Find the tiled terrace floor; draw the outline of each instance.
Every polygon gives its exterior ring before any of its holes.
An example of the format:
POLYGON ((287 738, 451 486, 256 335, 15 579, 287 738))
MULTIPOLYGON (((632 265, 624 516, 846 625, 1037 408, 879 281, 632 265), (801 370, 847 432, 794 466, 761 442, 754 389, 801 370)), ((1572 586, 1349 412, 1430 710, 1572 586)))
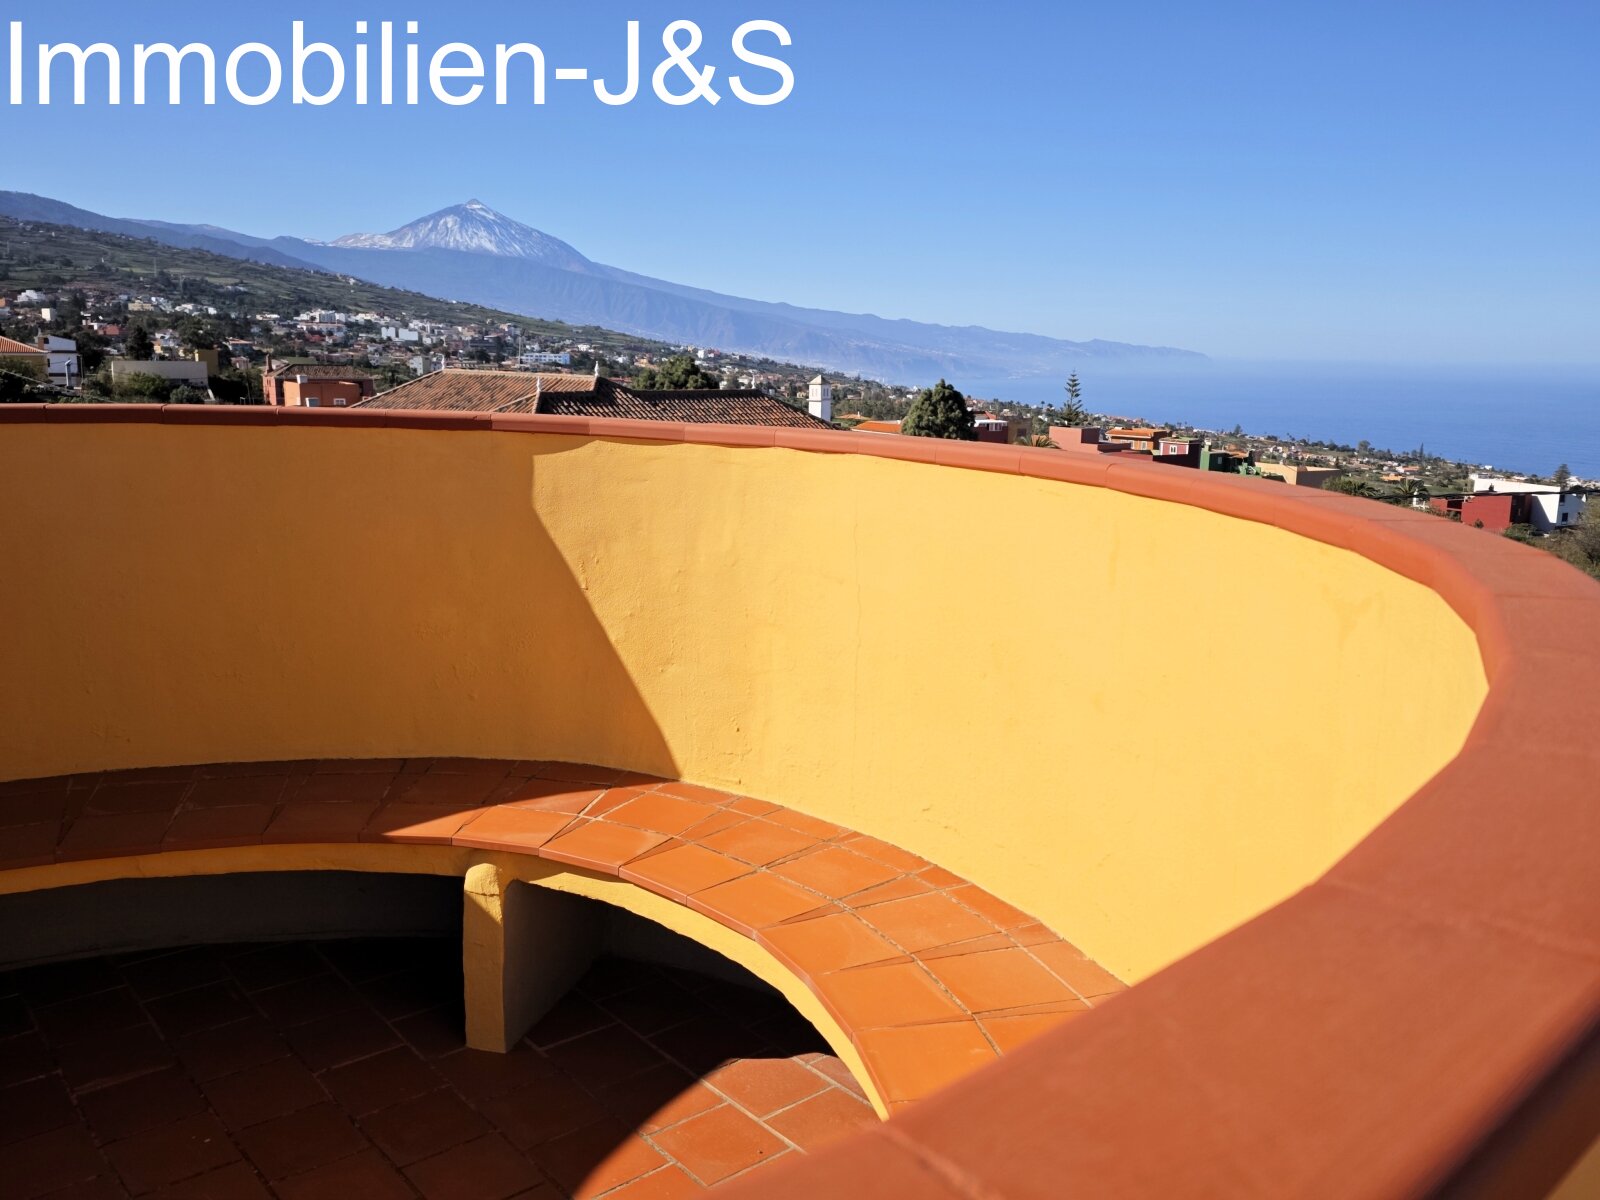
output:
POLYGON ((605 1196, 614 1200, 669 1200, 813 1149, 876 1121, 854 1081, 804 1022, 776 997, 682 972, 604 959, 511 1056, 499 1057, 463 1048, 459 942, 411 940, 211 947, 69 963, 0 974, 0 1197, 88 1200, 138 1195, 214 1200, 275 1196, 290 1200, 493 1200, 605 1196))

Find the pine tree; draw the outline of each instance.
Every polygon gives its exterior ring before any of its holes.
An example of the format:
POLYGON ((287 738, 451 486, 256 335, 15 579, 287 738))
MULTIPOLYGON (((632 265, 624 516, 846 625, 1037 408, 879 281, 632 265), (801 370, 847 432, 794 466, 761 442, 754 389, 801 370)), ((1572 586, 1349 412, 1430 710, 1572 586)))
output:
POLYGON ((1060 422, 1065 426, 1076 427, 1087 424, 1089 414, 1081 401, 1081 384, 1075 371, 1069 378, 1065 386, 1067 398, 1062 407, 1060 422))
POLYGON ((902 425, 902 434, 909 436, 940 438, 951 440, 976 440, 974 423, 963 394, 942 379, 936 387, 922 390, 910 406, 902 425))
POLYGON ((1554 481, 1556 486, 1560 491, 1565 492, 1571 479, 1571 472, 1567 464, 1563 463, 1557 469, 1554 475, 1554 481))

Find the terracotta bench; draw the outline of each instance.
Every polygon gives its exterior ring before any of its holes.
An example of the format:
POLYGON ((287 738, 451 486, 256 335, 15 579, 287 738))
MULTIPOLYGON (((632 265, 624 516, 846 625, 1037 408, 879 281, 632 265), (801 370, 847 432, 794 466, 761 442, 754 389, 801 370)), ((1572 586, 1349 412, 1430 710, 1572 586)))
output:
MULTIPOLYGON (((626 881, 754 940, 808 988, 848 1037, 883 1112, 900 1109, 1118 994, 1123 985, 1030 916, 936 865, 877 839, 751 797, 594 766, 526 761, 416 759, 303 761, 124 771, 0 784, 0 872, 19 872, 99 860, 273 846, 416 845, 536 858, 596 878, 626 881)), ((29 886, 52 886, 48 870, 29 886)))

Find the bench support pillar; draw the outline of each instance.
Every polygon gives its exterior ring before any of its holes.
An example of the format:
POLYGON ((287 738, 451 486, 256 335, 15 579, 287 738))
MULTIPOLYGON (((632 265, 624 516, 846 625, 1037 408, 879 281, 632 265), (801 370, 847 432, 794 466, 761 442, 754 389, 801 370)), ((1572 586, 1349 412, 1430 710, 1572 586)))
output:
POLYGON ((468 871, 464 883, 463 948, 467 1045, 474 1049, 507 1054, 586 972, 605 943, 604 911, 595 902, 513 880, 492 864, 478 864, 468 871))

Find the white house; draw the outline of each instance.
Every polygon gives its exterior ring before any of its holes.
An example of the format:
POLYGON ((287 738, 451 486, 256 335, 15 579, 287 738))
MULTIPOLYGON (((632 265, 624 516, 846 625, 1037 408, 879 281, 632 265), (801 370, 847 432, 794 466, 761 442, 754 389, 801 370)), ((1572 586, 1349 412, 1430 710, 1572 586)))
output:
POLYGON ((40 348, 48 354, 48 370, 50 381, 60 386, 74 388, 78 386, 82 377, 81 360, 74 340, 55 336, 47 336, 40 339, 40 348))
POLYGON ((1521 482, 1500 478, 1474 475, 1469 478, 1474 493, 1529 494, 1531 523, 1538 532, 1548 534, 1553 530, 1573 527, 1581 522, 1587 507, 1588 494, 1580 492, 1562 492, 1547 485, 1521 482))

